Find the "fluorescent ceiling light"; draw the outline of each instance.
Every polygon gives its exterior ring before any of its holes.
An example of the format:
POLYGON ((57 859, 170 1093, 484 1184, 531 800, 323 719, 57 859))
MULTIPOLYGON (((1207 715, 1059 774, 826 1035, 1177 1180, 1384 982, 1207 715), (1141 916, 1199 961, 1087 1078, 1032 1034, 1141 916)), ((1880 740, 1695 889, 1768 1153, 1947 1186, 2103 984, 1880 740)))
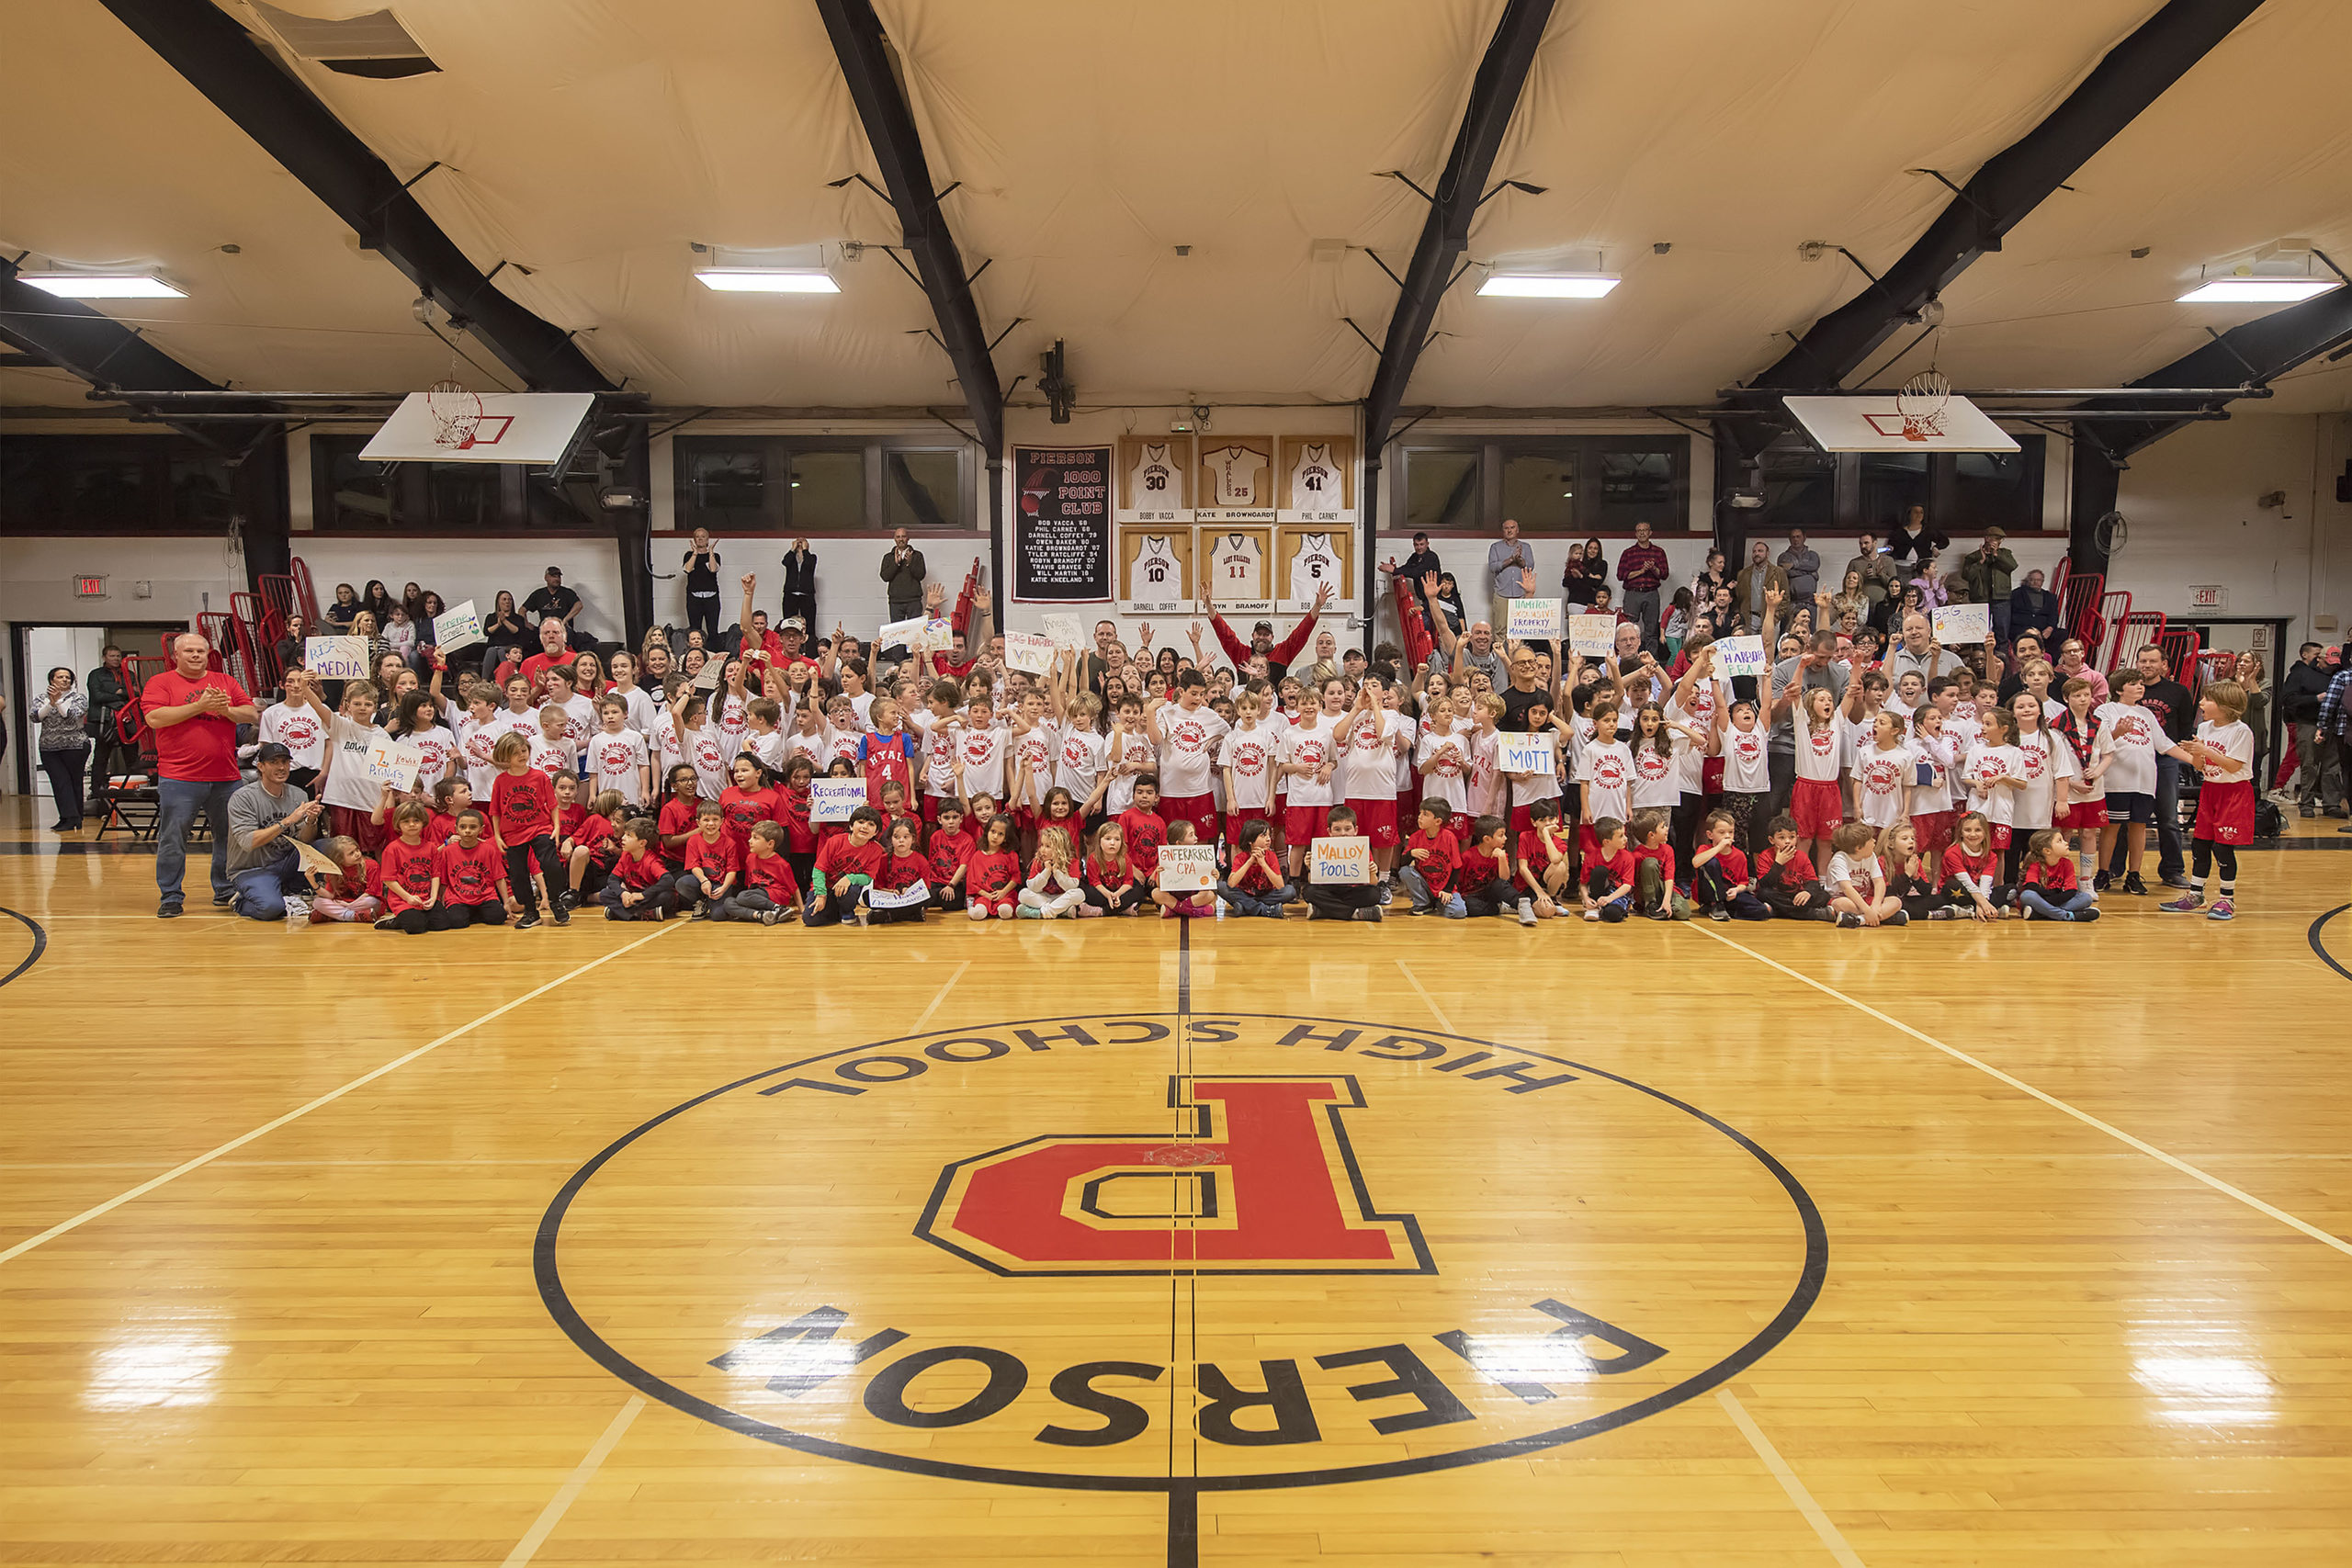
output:
POLYGON ((1566 299, 1598 299, 1606 296, 1618 285, 1620 278, 1612 275, 1532 274, 1489 273, 1477 291, 1480 296, 1566 299))
POLYGON ((2295 302, 2312 298, 2341 286, 2337 279, 2254 276, 2232 276, 2211 278, 2195 289, 2179 297, 2177 302, 2224 304, 2295 302))
POLYGON ((820 267, 709 267, 696 269, 695 275, 705 286, 714 290, 736 292, 826 294, 840 293, 839 286, 828 271, 820 267))
POLYGON ((19 280, 59 297, 72 299, 184 299, 186 292, 151 274, 58 273, 19 273, 19 280))

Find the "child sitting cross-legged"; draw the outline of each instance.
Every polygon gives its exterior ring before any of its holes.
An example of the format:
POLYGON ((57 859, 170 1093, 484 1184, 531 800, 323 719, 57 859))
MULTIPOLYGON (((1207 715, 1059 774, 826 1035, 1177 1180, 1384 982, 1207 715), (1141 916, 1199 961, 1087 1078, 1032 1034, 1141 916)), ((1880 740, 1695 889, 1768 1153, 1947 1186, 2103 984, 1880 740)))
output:
POLYGON ((741 886, 720 900, 717 919, 773 925, 798 915, 801 895, 792 866, 783 852, 786 834, 782 824, 768 819, 752 825, 748 835, 748 851, 742 860, 741 886))
POLYGON ((1408 914, 1416 917, 1437 912, 1448 919, 1467 919, 1467 909, 1461 894, 1452 887, 1461 864, 1458 844, 1446 827, 1453 813, 1442 798, 1424 798, 1418 814, 1418 828, 1408 840, 1398 876, 1409 897, 1408 914))
POLYGON ((1283 919, 1283 906, 1295 897, 1273 850, 1272 824, 1261 817, 1243 822, 1238 830, 1235 862, 1227 878, 1218 886, 1217 892, 1237 916, 1283 919))
MULTIPOLYGON (((1155 871, 1155 884, 1151 896, 1152 901, 1160 907, 1162 918, 1197 918, 1214 915, 1216 906, 1216 894, 1206 887, 1194 891, 1170 891, 1159 885, 1164 875, 1163 867, 1155 871)), ((1190 845, 1197 841, 1195 825, 1190 818, 1179 818, 1168 824, 1165 843, 1170 846, 1190 845)))

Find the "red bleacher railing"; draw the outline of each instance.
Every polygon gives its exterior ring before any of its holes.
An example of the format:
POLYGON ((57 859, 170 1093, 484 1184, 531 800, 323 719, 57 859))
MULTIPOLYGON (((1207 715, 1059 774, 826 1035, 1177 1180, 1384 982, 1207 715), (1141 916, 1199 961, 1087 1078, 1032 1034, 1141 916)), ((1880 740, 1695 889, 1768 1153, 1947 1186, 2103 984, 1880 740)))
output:
POLYGON ((319 621, 319 606, 314 586, 307 565, 299 556, 290 559, 289 578, 294 596, 294 604, 300 610, 307 626, 315 626, 319 621))
POLYGON ((2166 624, 2159 632, 2154 639, 2165 656, 2166 674, 2186 686, 2197 679, 2197 662, 2201 648, 2201 635, 2191 626, 2166 624))
POLYGON ((2116 623, 2113 646, 2106 666, 2111 670, 2128 667, 2135 660, 2139 649, 2148 643, 2160 641, 2165 630, 2166 618, 2163 612, 2132 610, 2125 614, 2116 623))

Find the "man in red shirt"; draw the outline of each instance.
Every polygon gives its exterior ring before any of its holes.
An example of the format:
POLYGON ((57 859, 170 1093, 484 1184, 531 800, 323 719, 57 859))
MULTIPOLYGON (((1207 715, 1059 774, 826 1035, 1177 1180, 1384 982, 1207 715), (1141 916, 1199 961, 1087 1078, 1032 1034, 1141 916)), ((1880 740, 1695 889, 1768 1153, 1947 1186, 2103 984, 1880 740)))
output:
POLYGON ((1318 586, 1313 608, 1280 643, 1275 642, 1272 622, 1261 621, 1254 626, 1250 642, 1244 646, 1230 626, 1203 599, 1202 604, 1219 643, 1232 661, 1238 679, 1246 672, 1250 657, 1262 654, 1267 661, 1267 679, 1278 684, 1311 636, 1319 615, 1331 598, 1331 585, 1328 581, 1318 586))
POLYGON ((210 836, 213 903, 220 908, 232 904, 236 892, 227 872, 230 840, 228 802, 242 781, 236 756, 238 725, 258 725, 259 710, 234 678, 209 668, 209 644, 203 636, 183 634, 174 644, 175 668, 150 678, 140 694, 143 714, 155 737, 158 761, 158 822, 156 840, 156 878, 160 898, 157 918, 173 919, 182 914, 187 835, 199 810, 204 814, 210 836))
POLYGON ((1644 645, 1657 648, 1659 629, 1659 589, 1671 570, 1666 552, 1652 541, 1650 524, 1643 522, 1635 524, 1635 543, 1620 556, 1616 575, 1625 592, 1621 609, 1641 626, 1644 645))
POLYGON ((540 652, 531 655, 523 661, 520 671, 529 682, 533 703, 544 702, 548 694, 544 681, 545 671, 551 666, 572 664, 575 656, 567 649, 566 624, 560 616, 548 615, 539 625, 540 652))

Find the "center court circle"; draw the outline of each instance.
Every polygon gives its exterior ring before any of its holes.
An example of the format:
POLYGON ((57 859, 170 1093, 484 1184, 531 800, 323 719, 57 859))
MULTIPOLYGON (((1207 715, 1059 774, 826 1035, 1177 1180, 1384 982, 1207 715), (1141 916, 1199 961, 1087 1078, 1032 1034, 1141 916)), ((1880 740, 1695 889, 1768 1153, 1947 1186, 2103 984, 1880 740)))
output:
POLYGON ((536 1282, 554 1320, 593 1359, 647 1396, 741 1435, 825 1458, 941 1478, 1094 1491, 1246 1490, 1384 1479, 1525 1455, 1651 1416, 1732 1379, 1792 1334, 1821 1292, 1828 1247, 1818 1209, 1788 1168, 1739 1130, 1665 1091, 1572 1059, 1446 1032, 1305 1015, 1135 1011, 972 1024, 805 1055, 684 1100, 616 1139, 568 1179, 543 1216, 534 1246, 536 1282))

